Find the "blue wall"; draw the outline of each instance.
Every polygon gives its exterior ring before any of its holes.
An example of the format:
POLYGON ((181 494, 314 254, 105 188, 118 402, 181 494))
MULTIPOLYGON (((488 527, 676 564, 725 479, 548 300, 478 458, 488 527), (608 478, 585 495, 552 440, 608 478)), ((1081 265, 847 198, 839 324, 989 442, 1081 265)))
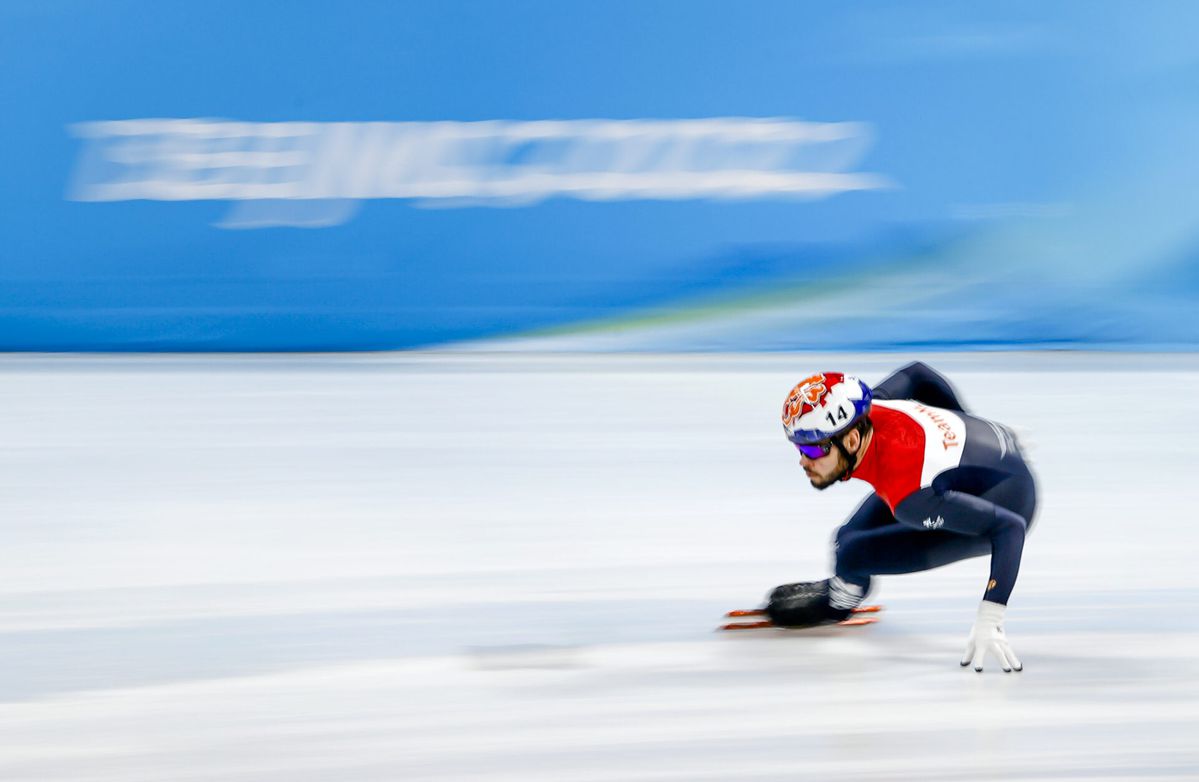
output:
POLYGON ((353 2, 336 9, 326 2, 66 2, 10 0, 0 6, 0 227, 0 350, 325 350, 405 348, 511 335, 605 331, 635 335, 617 348, 746 349, 1044 346, 1192 349, 1199 344, 1199 222, 1191 201, 1199 173, 1199 58, 1192 42, 1199 9, 1192 3, 1006 3, 1000 9, 946 2, 822 4, 785 2, 353 2))

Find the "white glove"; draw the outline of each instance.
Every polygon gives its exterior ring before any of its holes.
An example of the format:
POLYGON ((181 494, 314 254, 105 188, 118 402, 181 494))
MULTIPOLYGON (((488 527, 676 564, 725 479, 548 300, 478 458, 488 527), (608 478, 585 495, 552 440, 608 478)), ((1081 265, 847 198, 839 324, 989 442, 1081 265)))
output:
POLYGON ((1002 624, 1006 609, 1005 605, 987 601, 982 601, 961 662, 962 667, 972 664, 976 672, 982 672, 985 654, 989 651, 997 658, 1004 672, 1021 671, 1024 666, 1016 656, 1006 638, 1002 624))

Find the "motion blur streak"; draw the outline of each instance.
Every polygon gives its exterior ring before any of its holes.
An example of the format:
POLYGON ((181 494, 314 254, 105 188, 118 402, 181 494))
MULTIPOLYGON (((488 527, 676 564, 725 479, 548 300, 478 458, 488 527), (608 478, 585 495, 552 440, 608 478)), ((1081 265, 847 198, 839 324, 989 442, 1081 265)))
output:
POLYGON ((1026 666, 1021 676, 963 671, 956 665, 988 567, 981 559, 911 576, 881 578, 875 597, 887 610, 875 627, 726 637, 711 632, 724 609, 753 606, 771 585, 826 574, 830 533, 859 497, 851 484, 823 494, 810 491, 777 424, 778 398, 815 359, 874 381, 914 355, 506 356, 412 353, 398 356, 78 358, 1 357, 4 576, 0 584, 0 778, 25 782, 278 782, 428 780, 838 780, 1193 780, 1199 767, 1198 576, 1194 568, 1199 360, 1190 355, 969 354, 933 357, 973 409, 1018 426, 1044 492, 1006 627, 1026 666), (1117 372, 1173 402, 1169 415, 1137 419, 1144 454, 1112 447, 1111 380, 1117 372))
POLYGON ((844 172, 864 156, 872 141, 869 127, 858 123, 812 123, 780 118, 712 118, 688 120, 583 120, 557 121, 257 123, 202 119, 141 119, 79 123, 72 130, 85 141, 69 196, 84 201, 156 200, 355 199, 389 198, 451 200, 453 205, 530 204, 555 196, 596 200, 720 198, 739 199, 785 195, 813 198, 886 186, 883 176, 844 172))

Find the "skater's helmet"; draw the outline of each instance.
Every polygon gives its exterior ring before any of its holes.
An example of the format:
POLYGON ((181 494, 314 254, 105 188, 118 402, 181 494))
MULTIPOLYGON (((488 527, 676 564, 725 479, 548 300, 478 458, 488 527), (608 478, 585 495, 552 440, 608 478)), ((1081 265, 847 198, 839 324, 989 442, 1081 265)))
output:
POLYGON ((782 421, 787 438, 796 445, 820 443, 849 430, 871 410, 872 393, 870 388, 857 378, 834 372, 815 373, 793 388, 786 399, 782 413, 782 421))

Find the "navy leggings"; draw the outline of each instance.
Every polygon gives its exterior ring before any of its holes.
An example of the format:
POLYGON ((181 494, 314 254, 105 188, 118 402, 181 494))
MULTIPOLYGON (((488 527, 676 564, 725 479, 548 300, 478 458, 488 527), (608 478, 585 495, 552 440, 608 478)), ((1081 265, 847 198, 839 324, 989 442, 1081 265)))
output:
MULTIPOLYGON (((989 537, 963 534, 948 531, 918 529, 901 524, 877 495, 870 494, 834 536, 835 574, 847 581, 869 589, 871 575, 887 575, 917 572, 992 553, 992 541, 989 537)), ((975 495, 1013 512, 1027 521, 1030 529, 1035 508, 1035 489, 1031 475, 1018 473, 1002 480, 992 487, 975 495)), ((1007 584, 1007 593, 1013 585, 1007 584)))

